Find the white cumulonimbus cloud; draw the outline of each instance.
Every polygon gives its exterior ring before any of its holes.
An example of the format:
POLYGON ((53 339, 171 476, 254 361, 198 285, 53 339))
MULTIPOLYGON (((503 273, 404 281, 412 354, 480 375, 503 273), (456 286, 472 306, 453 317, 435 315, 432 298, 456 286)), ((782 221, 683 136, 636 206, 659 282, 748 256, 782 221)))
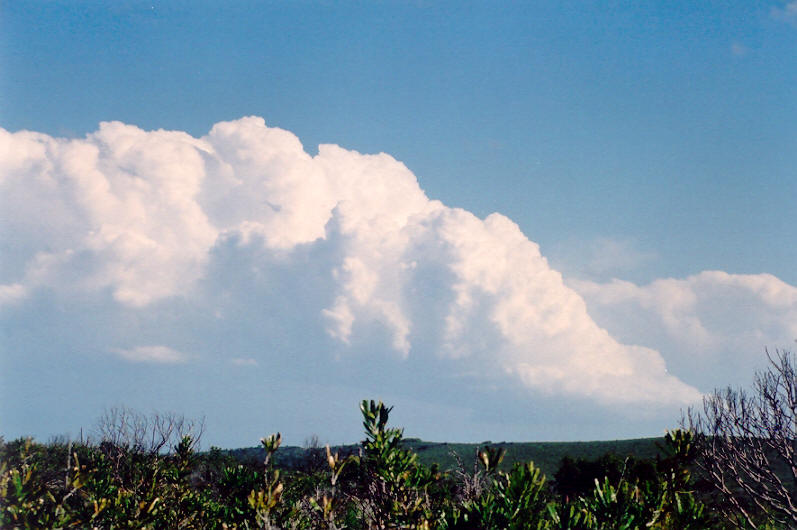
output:
MULTIPOLYGON (((680 307, 689 303, 672 290, 611 285, 585 284, 569 287, 514 222, 497 213, 483 219, 428 198, 406 166, 385 154, 365 155, 333 145, 321 145, 316 156, 306 153, 296 135, 267 125, 262 118, 251 117, 215 125, 207 135, 197 139, 183 132, 145 130, 117 122, 102 123, 97 131, 81 139, 57 139, 41 133, 0 131, 0 192, 3 202, 0 242, 4 251, 0 304, 11 309, 35 292, 48 289, 66 296, 109 293, 126 311, 142 311, 171 299, 191 300, 213 263, 232 247, 257 249, 258 255, 290 265, 297 253, 325 245, 315 266, 332 295, 296 297, 299 310, 326 326, 326 332, 345 348, 374 325, 385 331, 382 347, 400 356, 433 355, 454 365, 463 359, 482 372, 547 394, 583 397, 606 403, 687 404, 701 397, 696 389, 667 372, 661 353, 648 347, 623 344, 591 318, 584 300, 606 305, 630 292, 642 306, 658 308, 667 324, 685 326, 698 338, 701 330, 680 307)), ((138 346, 116 351, 132 361, 181 362, 188 357, 164 346, 138 346)), ((775 304, 783 304, 781 318, 792 317, 797 306, 791 287, 781 283, 775 304)), ((741 283, 761 281, 763 297, 776 279, 751 277, 741 283)), ((231 356, 232 364, 256 365, 254 358, 231 356)), ((268 274, 268 268, 254 265, 250 274, 268 274)))

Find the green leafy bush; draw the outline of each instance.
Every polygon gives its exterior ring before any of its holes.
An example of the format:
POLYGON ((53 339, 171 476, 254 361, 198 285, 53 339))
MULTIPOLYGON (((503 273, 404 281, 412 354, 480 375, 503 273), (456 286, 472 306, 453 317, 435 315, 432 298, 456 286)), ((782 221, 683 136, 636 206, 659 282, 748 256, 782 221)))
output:
POLYGON ((587 529, 699 529, 719 527, 695 490, 690 468, 696 450, 689 431, 673 431, 664 438, 660 456, 654 463, 607 457, 596 462, 572 461, 558 471, 553 488, 533 462, 518 462, 508 471, 501 467, 507 450, 496 446, 480 447, 474 458, 474 472, 446 471, 422 464, 403 438, 403 429, 388 426, 391 408, 372 400, 360 403, 365 437, 357 454, 342 454, 327 447, 320 455, 325 464, 302 469, 281 469, 276 459, 282 441, 279 433, 261 439, 263 461, 237 460, 217 447, 204 454, 196 451, 196 441, 186 434, 172 445, 169 453, 143 450, 145 446, 104 442, 97 445, 64 443, 38 444, 30 440, 0 441, 0 528, 72 528, 345 529, 587 529), (578 482, 591 474, 592 488, 586 488, 578 482))

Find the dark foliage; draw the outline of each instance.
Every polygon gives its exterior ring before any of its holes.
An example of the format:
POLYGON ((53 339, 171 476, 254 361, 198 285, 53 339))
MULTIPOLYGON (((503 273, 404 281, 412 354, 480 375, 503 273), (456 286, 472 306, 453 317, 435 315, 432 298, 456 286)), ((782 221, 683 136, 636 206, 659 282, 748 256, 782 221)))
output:
POLYGON ((617 483, 623 478, 632 482, 656 481, 656 468, 655 461, 651 459, 638 459, 632 456, 624 457, 611 453, 607 453, 599 458, 592 460, 582 458, 574 459, 570 457, 564 457, 557 472, 553 475, 555 491, 562 497, 568 499, 574 499, 588 494, 595 486, 595 480, 602 480, 607 477, 611 483, 617 483))

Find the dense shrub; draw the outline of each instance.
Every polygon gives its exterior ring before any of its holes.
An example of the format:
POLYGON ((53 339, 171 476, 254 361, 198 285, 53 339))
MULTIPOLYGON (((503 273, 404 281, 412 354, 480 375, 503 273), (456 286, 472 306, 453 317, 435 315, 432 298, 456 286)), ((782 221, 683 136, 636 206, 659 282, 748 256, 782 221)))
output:
POLYGON ((695 452, 690 432, 678 430, 665 436, 661 456, 653 462, 608 455, 594 461, 565 459, 551 484, 532 462, 518 463, 509 471, 499 467, 506 450, 486 445, 477 452, 473 468, 444 471, 423 464, 405 442, 402 430, 388 426, 390 408, 380 402, 362 401, 361 407, 365 437, 357 453, 341 454, 330 449, 316 450, 309 459, 290 469, 278 466, 280 434, 262 439, 262 461, 240 460, 217 448, 198 454, 193 438, 184 435, 168 454, 105 441, 96 445, 63 443, 39 444, 29 440, 0 441, 1 472, 0 477, 0 526, 4 528, 265 528, 389 529, 398 528, 485 529, 600 529, 641 528, 682 529, 719 527, 695 491, 689 468, 695 452))

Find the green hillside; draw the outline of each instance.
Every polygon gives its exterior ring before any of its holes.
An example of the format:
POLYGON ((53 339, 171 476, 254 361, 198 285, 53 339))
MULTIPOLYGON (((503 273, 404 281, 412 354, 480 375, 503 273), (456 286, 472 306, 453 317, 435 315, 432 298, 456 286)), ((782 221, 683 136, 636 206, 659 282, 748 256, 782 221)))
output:
MULTIPOLYGON (((574 442, 512 442, 454 443, 425 441, 415 438, 404 439, 405 447, 417 453, 422 463, 429 465, 436 462, 442 469, 451 469, 457 467, 456 453, 468 470, 472 466, 477 449, 486 445, 506 449, 506 456, 501 467, 509 470, 516 461, 533 461, 548 477, 552 477, 558 468, 561 460, 566 456, 576 459, 594 460, 608 453, 622 457, 633 456, 640 459, 653 458, 657 455, 660 438, 647 438, 623 440, 574 442)), ((300 468, 313 459, 313 450, 294 446, 280 447, 276 456, 278 465, 289 468, 300 468)), ((230 450, 230 454, 241 460, 262 460, 264 455, 262 447, 253 447, 230 450)), ((333 451, 339 451, 343 454, 356 454, 359 450, 359 445, 353 444, 333 447, 333 451)))
POLYGON ((509 442, 473 444, 424 442, 417 439, 407 439, 408 447, 417 452, 424 463, 437 463, 444 469, 449 469, 458 465, 452 453, 456 453, 466 465, 470 465, 478 448, 487 445, 506 449, 506 455, 502 467, 509 469, 516 462, 533 461, 549 478, 558 469, 561 459, 566 456, 576 459, 594 460, 607 453, 611 453, 621 456, 633 456, 639 458, 654 458, 658 451, 657 444, 660 438, 647 438, 627 440, 576 442, 509 442))

